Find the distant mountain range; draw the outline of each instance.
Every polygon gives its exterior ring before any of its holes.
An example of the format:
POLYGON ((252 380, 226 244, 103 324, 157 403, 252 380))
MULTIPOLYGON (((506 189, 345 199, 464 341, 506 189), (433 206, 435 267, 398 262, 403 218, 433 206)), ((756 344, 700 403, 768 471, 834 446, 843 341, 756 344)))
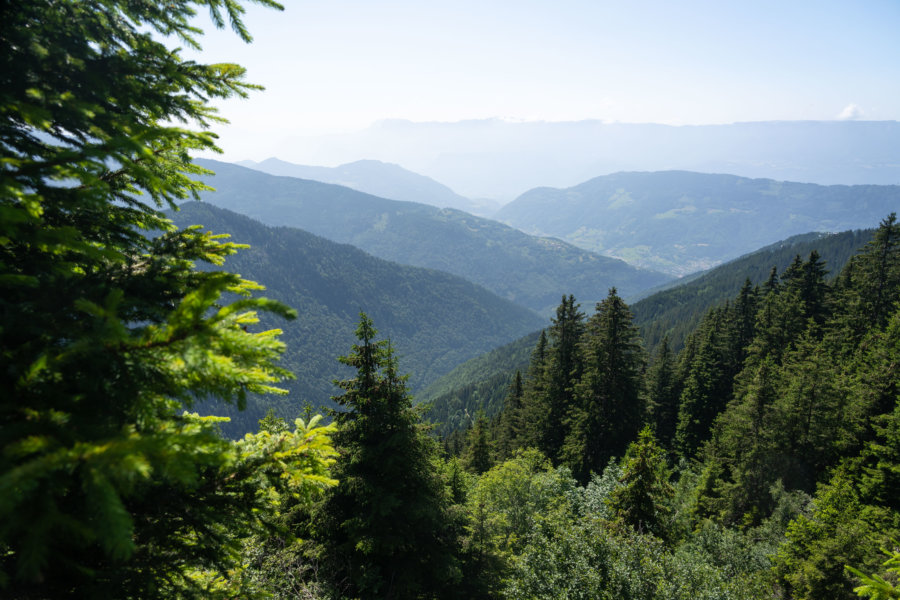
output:
POLYGON ((362 160, 334 167, 297 165, 274 158, 270 158, 260 162, 241 161, 236 164, 273 175, 293 177, 340 185, 387 199, 415 202, 443 208, 453 208, 481 216, 489 216, 499 208, 500 204, 494 201, 486 200, 477 201, 461 196, 446 186, 432 179, 405 169, 397 165, 374 160, 362 160))
POLYGON ((506 202, 537 186, 569 187, 597 176, 623 171, 685 170, 706 173, 726 173, 747 177, 824 184, 900 184, 900 121, 790 121, 678 126, 655 124, 608 123, 595 120, 567 122, 509 122, 498 118, 447 123, 394 120, 381 121, 364 130, 347 134, 286 139, 272 147, 272 154, 297 163, 336 164, 369 158, 394 163, 442 182, 464 196, 493 198, 506 202))
POLYGON ((305 401, 315 406, 329 405, 329 398, 338 392, 331 382, 349 374, 336 358, 347 353, 355 341, 354 330, 362 310, 372 318, 383 339, 390 339, 399 360, 399 371, 410 374, 410 385, 413 391, 427 385, 460 363, 539 328, 544 322, 536 314, 459 277, 428 269, 400 265, 371 256, 352 246, 339 244, 294 228, 266 226, 247 217, 203 203, 188 202, 170 216, 179 227, 200 223, 215 233, 230 233, 233 241, 250 244, 251 248, 226 259, 225 268, 266 286, 265 296, 285 302, 299 311, 299 318, 291 322, 269 317, 264 320, 263 328, 283 328, 287 350, 282 363, 298 377, 286 383, 290 397, 255 399, 246 413, 232 412, 233 423, 227 429, 232 436, 256 429, 256 420, 272 405, 288 418, 298 416, 305 401))
POLYGON ((496 215, 497 219, 534 235, 558 237, 586 249, 621 258, 632 264, 680 275, 705 269, 778 240, 809 231, 839 231, 870 226, 900 207, 900 186, 838 185, 828 186, 676 171, 619 173, 598 177, 567 189, 543 188, 532 189, 502 208, 496 215))
POLYGON ((584 250, 560 240, 531 236, 509 226, 453 209, 440 209, 422 204, 384 199, 340 186, 289 177, 279 177, 227 163, 198 159, 198 164, 217 172, 207 181, 218 191, 203 194, 204 201, 251 217, 267 224, 297 227, 338 242, 349 243, 382 258, 404 264, 437 269, 466 278, 519 305, 548 315, 558 303, 562 295, 572 293, 588 302, 599 301, 613 285, 626 297, 672 279, 660 273, 633 267, 622 261, 584 250))

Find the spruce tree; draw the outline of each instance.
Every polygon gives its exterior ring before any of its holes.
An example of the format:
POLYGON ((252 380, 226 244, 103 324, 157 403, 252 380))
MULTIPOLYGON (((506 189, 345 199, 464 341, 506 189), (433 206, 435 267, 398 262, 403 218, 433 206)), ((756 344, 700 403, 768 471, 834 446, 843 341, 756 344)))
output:
POLYGON ((397 374, 395 358, 387 341, 375 341, 376 331, 371 320, 363 313, 356 334, 359 341, 341 362, 356 369, 356 377, 338 383, 344 394, 333 398, 343 409, 334 414, 338 430, 334 438, 340 454, 334 470, 340 485, 332 489, 323 506, 315 534, 322 547, 328 576, 335 597, 392 598, 447 598, 458 578, 455 545, 451 532, 452 521, 447 511, 450 501, 435 466, 435 444, 420 426, 405 385, 405 378, 397 374))
POLYGON ((688 371, 679 403, 678 423, 676 430, 676 445, 680 453, 685 456, 693 456, 700 446, 709 436, 710 429, 715 418, 725 407, 730 399, 732 380, 729 373, 726 349, 726 341, 728 322, 725 317, 725 310, 720 308, 711 310, 704 319, 697 334, 699 341, 688 371))
POLYGON ((670 512, 669 503, 674 494, 674 489, 669 481, 670 474, 664 453, 657 444, 649 427, 645 427, 639 434, 637 440, 630 444, 622 463, 622 474, 619 479, 619 486, 614 489, 609 498, 608 503, 614 514, 623 522, 639 532, 652 534, 663 539, 668 538, 670 525, 670 512))
POLYGON ((642 388, 645 360, 637 328, 633 325, 631 311, 612 287, 607 298, 597 304, 596 311, 588 321, 580 349, 583 357, 584 371, 575 388, 575 402, 567 420, 569 430, 562 453, 563 460, 581 481, 586 481, 592 472, 600 472, 611 457, 623 455, 629 443, 635 439, 645 416, 642 388))
POLYGON ((500 416, 496 443, 500 461, 512 456, 516 449, 521 447, 523 435, 523 408, 524 384, 521 372, 517 370, 508 391, 503 410, 500 416))
POLYGON ((574 296, 563 296, 549 331, 549 346, 544 377, 544 396, 541 403, 544 408, 544 421, 539 448, 545 455, 553 459, 558 458, 567 432, 566 420, 574 405, 574 384, 581 377, 582 363, 578 346, 584 331, 584 314, 579 310, 580 305, 576 303, 574 296))
POLYGON ((479 411, 473 425, 467 434, 466 447, 463 459, 468 470, 479 475, 493 467, 491 431, 490 425, 483 411, 479 411))
MULTIPOLYGON (((254 486, 286 447, 266 444, 247 454, 218 435, 214 420, 183 414, 199 397, 243 406, 249 393, 279 393, 274 385, 288 374, 274 363, 282 349, 276 331, 258 331, 256 311, 265 310, 291 317, 288 307, 251 295, 261 287, 225 271, 195 269, 197 261, 217 266, 240 247, 195 228, 177 232, 161 211, 207 188, 195 178, 204 171, 191 162, 191 152, 217 150, 209 125, 222 120, 209 101, 248 94, 241 66, 187 61, 159 40, 168 36, 199 49, 195 10, 209 11, 217 28, 229 24, 241 40, 249 41, 239 0, 105 0, 38 0, 3 3, 0 43, 0 357, 0 597, 213 597, 218 593, 207 585, 239 566, 240 537, 255 528, 270 502, 254 486)), ((273 0, 257 0, 258 4, 280 8, 273 0)))
POLYGON ((678 418, 678 411, 680 391, 677 386, 674 357, 669 347, 669 337, 665 336, 659 346, 653 363, 648 370, 646 378, 648 422, 652 425, 659 443, 665 448, 671 448, 675 435, 678 418))
POLYGON ((542 329, 537 343, 532 353, 527 375, 524 383, 523 396, 521 442, 521 447, 538 447, 543 434, 547 413, 544 405, 545 391, 545 375, 548 346, 546 331, 542 329))

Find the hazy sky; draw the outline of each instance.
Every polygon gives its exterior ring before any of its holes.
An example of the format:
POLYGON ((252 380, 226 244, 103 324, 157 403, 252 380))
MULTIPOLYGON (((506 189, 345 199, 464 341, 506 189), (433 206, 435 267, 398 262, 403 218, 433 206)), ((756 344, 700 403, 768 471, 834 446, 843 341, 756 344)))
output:
POLYGON ((250 6, 245 20, 256 40, 248 46, 228 31, 206 34, 200 59, 209 62, 236 62, 248 68, 250 80, 267 88, 247 100, 222 103, 221 112, 233 124, 219 129, 226 160, 265 159, 267 141, 299 135, 359 130, 380 119, 399 118, 420 121, 452 121, 493 117, 555 121, 589 119, 676 124, 708 124, 768 120, 828 120, 833 119, 900 120, 900 0, 866 0, 859 2, 755 1, 455 0, 286 0, 284 13, 250 6))

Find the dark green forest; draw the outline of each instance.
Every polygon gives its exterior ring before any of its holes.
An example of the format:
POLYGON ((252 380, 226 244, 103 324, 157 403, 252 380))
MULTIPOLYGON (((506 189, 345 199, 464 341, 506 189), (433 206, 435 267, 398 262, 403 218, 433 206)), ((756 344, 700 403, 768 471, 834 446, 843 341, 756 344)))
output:
POLYGON ((291 305, 299 315, 291 321, 262 315, 261 326, 282 329, 281 339, 287 346, 279 363, 296 376, 282 385, 290 392, 285 396, 250 397, 245 411, 208 409, 214 414, 231 416, 232 421, 222 428, 234 437, 256 429, 256 423, 271 406, 284 418, 296 416, 305 405, 333 408, 334 380, 343 378, 349 371, 334 359, 350 346, 359 312, 364 311, 389 334, 402 372, 411 374, 409 385, 414 392, 450 371, 458 364, 541 327, 543 320, 527 309, 499 297, 466 280, 439 271, 396 264, 371 256, 352 246, 333 242, 291 227, 267 227, 247 217, 202 202, 186 202, 168 216, 181 228, 201 223, 211 232, 231 234, 231 238, 251 246, 226 258, 221 268, 265 283, 265 296, 291 305))
MULTIPOLYGON (((262 285, 245 277, 320 278, 319 294, 345 301, 324 265, 308 257, 325 241, 294 230, 273 231, 236 219, 255 251, 217 229, 234 216, 185 202, 211 190, 192 153, 215 150, 216 100, 254 91, 238 64, 196 64, 158 40, 168 35, 199 48, 195 10, 210 11, 214 25, 250 42, 237 1, 44 0, 3 6, 0 34, 0 353, 0 596, 17 600, 65 598, 542 599, 792 599, 897 598, 900 563, 900 226, 891 212, 835 273, 814 248, 754 283, 747 272, 735 293, 710 305, 680 345, 665 335, 649 354, 634 314, 615 287, 591 308, 571 295, 563 295, 546 330, 512 348, 529 358, 473 417, 470 427, 441 436, 413 402, 396 332, 435 325, 371 310, 385 325, 347 301, 357 327, 333 360, 343 368, 333 389, 333 409, 325 416, 275 403, 240 440, 223 434, 230 418, 265 398, 291 396, 285 382, 298 377, 281 324, 312 319, 291 295, 266 297, 262 285), (297 276, 269 260, 276 249, 316 268, 297 276), (208 226, 179 226, 168 216, 179 207, 208 226)), ((452 295, 469 284, 434 272, 404 271, 348 248, 332 251, 360 270, 353 277, 369 296, 383 294, 367 271, 382 269, 409 293, 452 295)), ((504 351, 470 369, 472 375, 510 366, 504 351)), ((464 321, 459 308, 438 316, 450 330, 464 321)), ((309 352, 330 353, 332 346, 317 338, 309 352)))

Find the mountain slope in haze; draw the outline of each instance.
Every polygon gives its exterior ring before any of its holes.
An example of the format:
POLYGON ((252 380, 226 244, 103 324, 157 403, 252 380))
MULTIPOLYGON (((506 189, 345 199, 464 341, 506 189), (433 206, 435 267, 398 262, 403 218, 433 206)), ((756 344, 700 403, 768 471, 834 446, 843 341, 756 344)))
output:
POLYGON ((798 254, 805 261, 813 250, 817 252, 830 275, 836 275, 853 255, 871 239, 874 230, 868 229, 829 234, 811 233, 794 236, 728 262, 695 277, 691 281, 655 293, 631 305, 635 324, 639 326, 646 347, 652 352, 664 335, 669 334, 672 350, 680 349, 686 337, 698 324, 708 310, 736 297, 748 278, 755 285, 766 281, 773 265, 780 276, 798 254))
POLYGON ((621 173, 595 178, 569 189, 540 188, 529 191, 501 209, 495 217, 528 233, 558 237, 584 248, 622 258, 631 263, 679 275, 705 269, 781 239, 809 231, 841 231, 869 226, 900 207, 900 186, 826 186, 675 171, 646 173, 621 173))
MULTIPOLYGON (((696 328, 708 310, 736 297, 747 279, 756 284, 766 281, 773 265, 782 273, 798 254, 805 260, 813 250, 817 251, 831 274, 836 274, 856 252, 872 238, 873 230, 858 230, 833 234, 811 233, 795 236, 734 260, 698 275, 689 282, 673 284, 671 288, 653 294, 631 305, 635 324, 640 327, 645 348, 652 354, 664 335, 669 334, 672 350, 677 351, 682 347, 684 339, 696 328)), ((430 403, 427 417, 437 423, 436 430, 443 435, 470 425, 480 409, 490 418, 501 409, 516 369, 526 373, 538 335, 533 333, 464 363, 428 386, 420 395, 422 401, 430 403)), ((593 308, 582 303, 581 309, 590 316, 593 308)))
POLYGON ((278 177, 230 164, 198 159, 198 164, 217 172, 207 181, 218 191, 202 195, 204 200, 271 225, 295 226, 338 242, 349 243, 382 258, 400 263, 436 269, 461 276, 527 308, 548 314, 555 307, 563 293, 572 293, 589 302, 601 300, 614 285, 623 297, 657 285, 671 278, 662 274, 633 267, 622 261, 589 252, 559 240, 534 237, 503 224, 455 210, 384 199, 339 186, 289 177, 278 177))
POLYGON ((242 161, 236 164, 273 175, 293 177, 340 185, 387 199, 415 202, 443 208, 453 208, 481 216, 489 216, 499 208, 500 204, 489 200, 478 201, 461 196, 446 186, 432 179, 405 169, 397 165, 374 160, 361 160, 333 167, 299 165, 281 160, 273 157, 260 162, 242 161))
POLYGON ((686 170, 707 173, 729 173, 745 177, 818 183, 823 184, 900 184, 900 121, 788 121, 676 126, 659 124, 610 123, 597 120, 558 122, 513 122, 500 119, 485 119, 454 122, 416 122, 394 119, 379 122, 362 131, 337 135, 286 138, 271 151, 290 161, 336 164, 364 158, 397 163, 442 182, 465 196, 497 198, 506 202, 537 186, 570 187, 595 176, 624 171, 686 170))
POLYGON ((427 387, 418 395, 417 401, 429 405, 425 417, 433 423, 435 433, 442 437, 456 430, 465 428, 472 424, 479 411, 483 411, 490 418, 502 409, 517 369, 525 376, 531 357, 540 335, 540 330, 535 332, 465 362, 427 387))
MULTIPOLYGON (((287 349, 282 364, 294 372, 298 378, 285 384, 292 394, 286 399, 271 399, 285 416, 297 416, 304 402, 327 406, 330 396, 338 392, 331 382, 348 374, 336 358, 347 353, 356 341, 354 333, 360 310, 371 316, 383 339, 390 339, 399 360, 399 372, 410 374, 410 389, 418 390, 464 361, 535 330, 544 323, 537 315, 461 278, 433 270, 400 265, 379 259, 351 246, 335 243, 298 229, 283 227, 271 228, 249 218, 205 203, 189 202, 170 216, 179 227, 200 223, 215 233, 231 233, 232 241, 250 244, 250 248, 228 258, 224 268, 267 286, 265 296, 285 302, 297 310, 300 318, 289 322, 267 316, 264 326, 283 328, 287 349)), ((236 415, 238 429, 254 430, 264 402, 258 402, 246 414, 236 415)))

